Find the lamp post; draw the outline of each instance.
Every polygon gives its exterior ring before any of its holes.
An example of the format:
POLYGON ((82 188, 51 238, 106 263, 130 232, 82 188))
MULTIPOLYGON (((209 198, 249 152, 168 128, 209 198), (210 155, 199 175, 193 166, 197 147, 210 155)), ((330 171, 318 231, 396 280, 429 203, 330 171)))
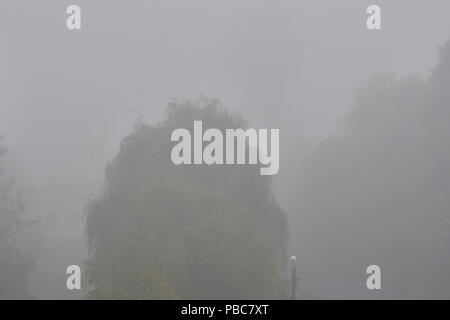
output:
POLYGON ((297 259, 296 256, 291 256, 290 260, 291 268, 292 266, 291 281, 291 299, 294 300, 296 299, 296 288, 297 282, 296 267, 296 263, 297 259))

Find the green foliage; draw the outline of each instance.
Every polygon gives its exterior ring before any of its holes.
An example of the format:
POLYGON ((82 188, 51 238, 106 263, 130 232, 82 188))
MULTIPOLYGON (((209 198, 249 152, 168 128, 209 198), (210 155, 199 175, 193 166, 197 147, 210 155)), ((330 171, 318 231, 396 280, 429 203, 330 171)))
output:
POLYGON ((0 299, 19 299, 28 298, 27 287, 27 276, 31 269, 33 260, 32 257, 22 250, 19 243, 21 233, 30 223, 23 214, 24 210, 21 192, 16 190, 13 179, 7 178, 3 161, 7 152, 6 148, 2 146, 3 136, 0 136, 0 299))
POLYGON ((170 159, 171 143, 169 138, 174 128, 192 128, 194 120, 202 120, 205 128, 212 127, 220 129, 245 127, 246 123, 241 117, 229 114, 221 109, 217 101, 204 98, 196 102, 173 102, 167 107, 167 119, 156 126, 141 125, 136 127, 133 133, 122 141, 119 154, 106 168, 105 184, 102 193, 90 202, 87 209, 87 234, 90 246, 90 257, 87 268, 92 287, 91 298, 161 299, 184 298, 282 298, 285 292, 283 277, 286 257, 287 233, 285 213, 278 206, 272 194, 270 177, 259 175, 259 169, 253 166, 174 166, 170 159))

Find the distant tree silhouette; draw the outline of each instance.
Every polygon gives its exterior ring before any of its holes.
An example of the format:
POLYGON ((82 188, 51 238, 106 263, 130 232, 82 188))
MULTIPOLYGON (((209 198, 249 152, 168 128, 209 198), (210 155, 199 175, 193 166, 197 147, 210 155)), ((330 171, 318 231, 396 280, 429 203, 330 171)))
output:
POLYGON ((369 294, 357 284, 360 279, 353 276, 374 262, 390 271, 384 273, 384 291, 396 298, 433 296, 450 297, 450 283, 447 276, 450 265, 448 258, 450 191, 450 42, 440 49, 440 60, 428 82, 417 75, 399 79, 389 73, 376 76, 359 90, 353 108, 346 114, 343 131, 321 143, 313 153, 299 178, 296 218, 292 220, 301 234, 293 235, 294 243, 308 240, 315 243, 315 261, 309 261, 323 276, 315 282, 326 281, 330 287, 336 287, 345 292, 360 287, 360 294, 369 294))
POLYGON ((8 150, 3 146, 3 136, 0 136, 0 299, 20 299, 29 298, 27 283, 27 277, 32 267, 32 256, 23 251, 18 243, 22 232, 31 223, 24 215, 24 207, 21 193, 15 186, 13 179, 7 177, 3 160, 8 150))

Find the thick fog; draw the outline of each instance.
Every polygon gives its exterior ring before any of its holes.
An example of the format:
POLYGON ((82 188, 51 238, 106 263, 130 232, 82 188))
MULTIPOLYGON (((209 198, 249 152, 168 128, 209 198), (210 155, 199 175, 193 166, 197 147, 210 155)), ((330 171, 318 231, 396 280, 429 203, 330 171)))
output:
MULTIPOLYGON (((320 0, 184 1, 0 1, 0 133, 5 136, 0 145, 8 149, 3 165, 8 176, 14 177, 17 188, 23 190, 24 213, 35 221, 20 238, 31 259, 27 285, 29 297, 39 299, 52 298, 75 299, 91 297, 87 285, 78 291, 66 290, 66 267, 75 264, 83 267, 89 259, 89 216, 96 213, 86 209, 93 197, 105 191, 109 182, 105 169, 110 164, 113 171, 127 165, 118 154, 122 139, 135 132, 140 124, 157 125, 165 119, 167 105, 175 99, 196 101, 202 97, 216 98, 229 113, 242 115, 253 128, 280 128, 280 169, 271 186, 278 204, 286 213, 286 222, 289 227, 286 257, 297 255, 298 298, 450 298, 449 261, 450 202, 442 200, 431 202, 436 196, 444 199, 450 195, 445 182, 447 176, 438 174, 446 155, 436 156, 440 141, 450 134, 445 116, 450 114, 428 111, 450 102, 445 88, 434 94, 433 70, 443 65, 438 51, 450 38, 449 0, 345 1, 320 0), (82 30, 71 31, 66 28, 66 9, 72 3, 81 7, 82 30), (372 3, 381 7, 382 30, 368 31, 366 9, 372 3), (373 263, 381 268, 381 290, 368 290, 366 268, 373 263)), ((181 288, 177 297, 190 297, 181 288)), ((262 210, 276 212, 265 205, 262 210)), ((9 276, 6 268, 1 279, 9 276)))

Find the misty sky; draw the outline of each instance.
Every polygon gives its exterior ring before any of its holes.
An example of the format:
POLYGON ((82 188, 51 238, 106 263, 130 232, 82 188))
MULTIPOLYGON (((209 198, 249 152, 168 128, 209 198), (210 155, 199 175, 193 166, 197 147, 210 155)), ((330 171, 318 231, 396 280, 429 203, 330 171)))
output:
POLYGON ((450 37, 450 21, 447 16, 448 0, 434 0, 424 5, 424 1, 375 1, 382 9, 382 31, 370 33, 365 26, 365 8, 374 1, 190 1, 74 1, 82 7, 82 31, 70 32, 65 27, 65 9, 72 1, 1 1, 0 35, 2 40, 0 55, 0 128, 28 174, 40 181, 71 173, 86 172, 86 166, 93 167, 93 173, 115 154, 121 138, 130 132, 137 115, 133 110, 141 112, 149 123, 159 122, 165 106, 171 98, 196 98, 203 95, 219 98, 228 109, 239 110, 256 126, 286 129, 280 135, 300 135, 317 141, 339 127, 339 118, 349 106, 355 89, 373 73, 387 71, 402 75, 417 72, 426 74, 437 61, 437 46, 450 37))

